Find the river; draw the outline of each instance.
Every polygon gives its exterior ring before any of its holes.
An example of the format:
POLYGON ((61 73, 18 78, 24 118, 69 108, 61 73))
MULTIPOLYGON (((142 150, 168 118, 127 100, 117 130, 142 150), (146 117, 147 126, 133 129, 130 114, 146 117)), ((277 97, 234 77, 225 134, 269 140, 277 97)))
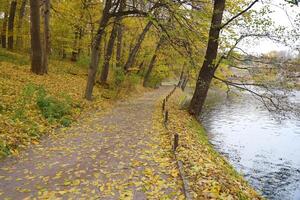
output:
MULTIPOLYGON (((275 118, 256 100, 249 94, 244 93, 239 97, 220 98, 217 96, 218 101, 208 101, 216 103, 205 110, 205 114, 200 118, 208 133, 210 141, 219 152, 224 155, 235 168, 244 175, 251 185, 259 191, 268 199, 281 200, 300 200, 300 121, 299 117, 292 117, 288 119, 279 120, 275 118)), ((290 99, 294 102, 300 103, 300 91, 292 93, 290 99)))

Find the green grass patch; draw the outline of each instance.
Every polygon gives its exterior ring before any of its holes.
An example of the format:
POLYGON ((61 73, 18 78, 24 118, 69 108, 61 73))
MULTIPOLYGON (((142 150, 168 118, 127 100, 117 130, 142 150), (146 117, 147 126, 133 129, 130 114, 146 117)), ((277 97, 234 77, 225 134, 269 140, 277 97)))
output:
POLYGON ((22 66, 25 65, 29 65, 30 63, 29 57, 22 55, 21 55, 4 50, 1 50, 0 48, 0 62, 8 62, 18 65, 22 66))

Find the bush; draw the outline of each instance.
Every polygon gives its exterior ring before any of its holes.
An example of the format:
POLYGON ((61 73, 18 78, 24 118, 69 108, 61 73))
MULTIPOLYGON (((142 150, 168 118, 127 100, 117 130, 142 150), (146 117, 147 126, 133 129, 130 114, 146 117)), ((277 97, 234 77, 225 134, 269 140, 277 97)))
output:
POLYGON ((135 86, 139 84, 141 79, 141 77, 137 74, 129 74, 128 76, 128 80, 131 86, 135 86))
MULTIPOLYGON (((51 122, 56 121, 60 121, 62 125, 67 125, 71 124, 67 121, 66 115, 70 115, 71 114, 70 110, 71 110, 70 102, 66 99, 65 101, 61 101, 51 96, 48 96, 44 88, 40 87, 38 90, 37 97, 37 104, 42 114, 47 120, 51 122)), ((70 121, 69 118, 68 121, 70 121)))
POLYGON ((88 68, 88 67, 90 63, 90 58, 89 56, 81 55, 76 63, 76 65, 82 68, 88 68))
POLYGON ((117 86, 119 86, 124 82, 125 78, 125 74, 123 69, 116 69, 115 72, 115 76, 114 78, 116 87, 117 86))
POLYGON ((6 144, 5 141, 1 141, 0 139, 0 158, 6 156, 7 156, 11 154, 11 152, 9 148, 6 144))
POLYGON ((125 88, 130 91, 134 90, 139 83, 140 85, 141 79, 141 77, 137 74, 127 74, 125 77, 125 79, 122 84, 121 87, 124 88, 125 88))
POLYGON ((60 124, 64 126, 65 127, 71 126, 70 125, 72 122, 73 121, 69 118, 65 116, 60 120, 60 124))
MULTIPOLYGON (((26 121, 26 123, 32 123, 27 120, 27 113, 26 113, 28 105, 33 104, 37 105, 37 106, 44 118, 48 120, 50 123, 57 122, 64 126, 70 126, 72 119, 68 117, 71 113, 72 102, 70 98, 65 96, 63 100, 60 100, 47 94, 47 93, 43 86, 39 86, 32 84, 27 84, 24 88, 21 94, 21 98, 18 100, 17 105, 18 105, 13 115, 13 119, 16 120, 26 121)), ((33 124, 31 132, 34 135, 36 135, 36 128, 35 124, 33 124)))
POLYGON ((34 94, 36 90, 36 86, 35 85, 30 83, 31 84, 27 84, 23 89, 21 93, 21 97, 20 98, 17 102, 17 107, 15 111, 13 116, 13 120, 17 120, 18 119, 22 121, 26 121, 26 105, 30 104, 32 101, 34 94))
POLYGON ((169 76, 169 70, 167 66, 163 65, 160 65, 158 66, 153 70, 151 75, 147 83, 147 87, 149 87, 156 88, 162 81, 164 79, 169 76))

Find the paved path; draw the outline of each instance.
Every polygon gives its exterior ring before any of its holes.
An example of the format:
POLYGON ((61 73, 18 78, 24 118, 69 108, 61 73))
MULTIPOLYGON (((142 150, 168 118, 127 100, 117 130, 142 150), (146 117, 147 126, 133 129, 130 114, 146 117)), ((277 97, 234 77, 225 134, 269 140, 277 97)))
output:
POLYGON ((163 137, 154 128, 152 123, 156 100, 169 92, 171 88, 163 88, 146 94, 138 99, 118 103, 109 113, 105 114, 98 112, 92 113, 77 124, 65 130, 58 130, 56 135, 47 137, 40 143, 23 152, 18 158, 8 158, 0 162, 0 199, 87 199, 135 199, 139 200, 148 199, 183 199, 182 184, 178 176, 178 172, 168 144, 162 144, 163 137))

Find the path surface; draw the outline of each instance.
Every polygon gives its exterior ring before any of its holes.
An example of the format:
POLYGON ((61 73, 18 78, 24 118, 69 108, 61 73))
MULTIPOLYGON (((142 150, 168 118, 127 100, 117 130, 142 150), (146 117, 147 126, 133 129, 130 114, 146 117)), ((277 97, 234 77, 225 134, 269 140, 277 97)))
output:
POLYGON ((0 199, 100 199, 183 199, 182 184, 178 176, 178 171, 169 151, 161 145, 159 132, 153 130, 152 119, 155 108, 156 100, 170 91, 170 88, 163 88, 153 92, 147 93, 142 97, 134 100, 119 103, 107 115, 100 112, 92 113, 77 124, 65 130, 59 130, 57 134, 45 138, 41 143, 30 148, 17 158, 9 158, 0 162, 0 199))

